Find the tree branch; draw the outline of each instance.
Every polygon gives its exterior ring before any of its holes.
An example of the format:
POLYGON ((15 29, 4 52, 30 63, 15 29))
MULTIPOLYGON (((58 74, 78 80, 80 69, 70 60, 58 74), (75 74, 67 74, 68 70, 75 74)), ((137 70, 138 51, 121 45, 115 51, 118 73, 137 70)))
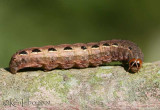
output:
POLYGON ((0 107, 4 109, 11 109, 15 108, 24 109, 24 108, 28 110, 31 109, 43 108, 44 109, 56 109, 56 110, 65 108, 70 110, 87 109, 91 109, 95 110, 100 109, 100 110, 107 109, 138 109, 143 108, 156 109, 160 108, 160 61, 155 63, 144 63, 142 68, 139 73, 132 74, 125 71, 123 67, 119 66, 104 66, 93 68, 79 69, 59 70, 55 70, 47 72, 44 72, 40 70, 36 71, 32 71, 20 72, 16 74, 12 74, 1 67, 0 72, 0 93, 1 97, 0 100, 1 104, 0 107))

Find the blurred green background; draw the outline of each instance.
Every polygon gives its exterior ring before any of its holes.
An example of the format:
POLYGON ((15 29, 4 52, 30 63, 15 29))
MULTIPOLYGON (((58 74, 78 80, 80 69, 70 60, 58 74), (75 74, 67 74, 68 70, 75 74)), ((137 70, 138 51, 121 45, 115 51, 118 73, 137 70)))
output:
POLYGON ((130 40, 134 42, 141 48, 144 53, 145 57, 145 62, 150 62, 154 61, 159 60, 160 56, 159 46, 160 40, 160 1, 148 0, 84 0, 0 0, 0 59, 0 67, 8 67, 9 62, 11 57, 17 50, 30 47, 36 46, 55 45, 63 43, 71 43, 84 42, 82 43, 90 42, 94 42, 103 40, 120 39, 126 39, 130 40))

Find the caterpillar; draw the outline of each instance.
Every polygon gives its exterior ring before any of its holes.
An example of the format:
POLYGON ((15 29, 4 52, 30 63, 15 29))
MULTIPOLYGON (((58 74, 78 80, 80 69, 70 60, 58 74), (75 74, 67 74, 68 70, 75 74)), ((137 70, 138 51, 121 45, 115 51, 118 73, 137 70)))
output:
POLYGON ((34 47, 21 50, 20 50, 13 55, 10 61, 9 68, 10 68, 10 72, 14 74, 18 72, 20 70, 26 68, 41 68, 47 71, 57 68, 65 69, 74 68, 85 68, 90 66, 94 66, 94 67, 108 63, 114 61, 119 61, 123 63, 128 65, 128 71, 134 73, 139 71, 142 66, 143 58, 144 56, 140 48, 134 43, 128 40, 108 40, 104 41, 87 43, 66 44, 56 45, 57 46, 52 45, 41 47, 34 47))

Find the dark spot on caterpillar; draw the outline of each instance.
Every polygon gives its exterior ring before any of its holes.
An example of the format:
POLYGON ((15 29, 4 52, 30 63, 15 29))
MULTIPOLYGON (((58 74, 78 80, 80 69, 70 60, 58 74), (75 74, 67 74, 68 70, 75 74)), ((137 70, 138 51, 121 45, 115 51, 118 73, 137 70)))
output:
POLYGON ((34 49, 33 48, 32 53, 35 53, 42 52, 38 49, 34 49))
POLYGON ((131 46, 130 48, 129 46, 129 50, 132 50, 131 46))
POLYGON ((100 46, 96 45, 93 45, 92 48, 98 48, 100 46))
POLYGON ((48 50, 49 52, 56 51, 58 51, 54 48, 49 48, 48 50))
POLYGON ((19 52, 19 55, 27 55, 27 52, 26 51, 23 51, 19 52))
POLYGON ((115 43, 111 45, 115 46, 119 46, 118 45, 117 43, 115 43))
POLYGON ((64 50, 72 50, 72 48, 68 46, 69 47, 65 47, 64 50))
POLYGON ((86 50, 87 48, 85 46, 81 46, 81 49, 86 50))
POLYGON ((107 43, 104 43, 103 46, 111 46, 107 43))

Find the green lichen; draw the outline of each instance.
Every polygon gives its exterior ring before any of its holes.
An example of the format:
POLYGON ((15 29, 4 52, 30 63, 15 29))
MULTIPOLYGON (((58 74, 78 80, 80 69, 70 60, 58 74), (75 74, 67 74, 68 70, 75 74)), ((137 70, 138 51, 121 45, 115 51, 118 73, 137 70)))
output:
MULTIPOLYGON (((47 89, 45 90, 50 90, 54 89, 57 94, 58 92, 59 96, 60 97, 61 97, 63 101, 65 101, 66 103, 67 94, 70 88, 70 85, 68 84, 69 80, 68 81, 64 81, 63 75, 58 73, 48 72, 46 75, 37 77, 34 79, 33 80, 34 83, 30 83, 28 87, 28 92, 31 92, 33 96, 34 94, 35 93, 40 91, 39 88, 44 87, 47 89)), ((68 73, 67 76, 70 80, 72 76, 72 75, 68 73)))
POLYGON ((102 78, 96 76, 96 73, 95 75, 91 75, 89 80, 88 81, 90 84, 95 85, 99 84, 102 80, 102 78))

